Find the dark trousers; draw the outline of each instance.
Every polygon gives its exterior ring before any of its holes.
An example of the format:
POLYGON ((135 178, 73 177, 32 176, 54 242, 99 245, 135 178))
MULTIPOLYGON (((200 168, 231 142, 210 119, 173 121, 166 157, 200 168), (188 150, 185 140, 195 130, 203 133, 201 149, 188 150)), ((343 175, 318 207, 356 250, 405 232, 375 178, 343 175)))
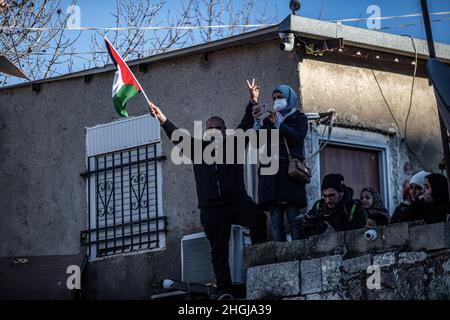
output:
POLYGON ((300 213, 301 208, 295 205, 287 204, 283 205, 277 204, 273 204, 270 208, 271 224, 273 240, 282 242, 286 241, 286 232, 284 226, 284 217, 286 212, 287 219, 291 230, 291 236, 292 240, 297 240, 301 239, 300 228, 301 230, 301 222, 297 218, 300 213))
POLYGON ((231 230, 233 224, 242 226, 249 229, 252 244, 261 243, 266 241, 266 221, 264 212, 262 212, 251 198, 247 196, 243 196, 242 198, 226 204, 218 206, 205 207, 201 208, 201 223, 207 238, 210 243, 213 268, 215 274, 217 287, 224 289, 230 288, 232 284, 229 263, 229 245, 231 230))

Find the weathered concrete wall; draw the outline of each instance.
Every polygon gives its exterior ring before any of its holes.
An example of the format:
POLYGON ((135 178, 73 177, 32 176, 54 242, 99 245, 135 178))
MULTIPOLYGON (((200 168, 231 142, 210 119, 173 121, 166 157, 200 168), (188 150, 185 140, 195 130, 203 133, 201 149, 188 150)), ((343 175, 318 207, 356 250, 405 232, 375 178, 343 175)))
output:
MULTIPOLYGON (((85 83, 83 78, 73 79, 42 84, 41 93, 33 93, 30 86, 13 89, 0 90, 0 129, 0 248, 0 256, 71 254, 82 252, 80 245, 80 231, 87 228, 87 210, 85 181, 78 175, 86 170, 84 128, 117 119, 111 100, 111 89, 113 72, 94 75, 91 83, 85 83)), ((248 99, 246 80, 255 76, 262 89, 261 101, 270 103, 272 90, 278 83, 286 83, 294 88, 299 86, 297 69, 298 61, 295 55, 280 52, 277 41, 232 48, 208 54, 207 62, 202 54, 151 65, 148 73, 143 74, 134 69, 147 93, 177 125, 193 132, 193 120, 204 120, 213 115, 221 115, 231 129, 241 118, 248 99)), ((183 235, 201 231, 192 166, 175 166, 167 159, 163 164, 163 210, 168 219, 166 251, 136 255, 113 257, 88 264, 86 297, 107 298, 149 298, 151 281, 157 281, 165 277, 180 278, 180 240, 183 235)), ((130 115, 141 115, 147 112, 143 97, 138 97, 129 103, 128 108, 130 115)), ((163 155, 169 156, 173 144, 162 134, 163 155)))
POLYGON ((384 299, 450 299, 450 223, 441 223, 429 225, 418 225, 403 223, 377 228, 378 238, 374 241, 365 241, 363 229, 346 232, 330 232, 303 240, 288 242, 273 242, 245 248, 244 261, 247 267, 247 299, 297 299, 301 300, 384 299), (374 272, 367 269, 370 265, 380 269, 380 289, 369 289, 366 282, 374 272))
MULTIPOLYGON (((385 132, 396 132, 398 138, 403 137, 409 105, 414 66, 410 64, 408 74, 399 71, 394 62, 382 68, 372 66, 360 59, 361 63, 350 57, 342 58, 336 57, 344 63, 334 63, 323 61, 319 59, 304 59, 299 65, 300 79, 305 109, 309 112, 319 111, 324 112, 331 108, 335 108, 338 115, 337 124, 348 127, 385 132), (383 93, 400 127, 400 134, 384 100, 376 81, 373 72, 377 78, 383 93)), ((433 88, 428 85, 428 79, 417 76, 415 81, 412 106, 407 124, 406 141, 416 155, 411 155, 406 149, 404 141, 399 141, 402 152, 402 163, 406 162, 409 156, 416 169, 423 168, 432 171, 438 171, 438 164, 442 157, 442 151, 436 103, 433 88)))

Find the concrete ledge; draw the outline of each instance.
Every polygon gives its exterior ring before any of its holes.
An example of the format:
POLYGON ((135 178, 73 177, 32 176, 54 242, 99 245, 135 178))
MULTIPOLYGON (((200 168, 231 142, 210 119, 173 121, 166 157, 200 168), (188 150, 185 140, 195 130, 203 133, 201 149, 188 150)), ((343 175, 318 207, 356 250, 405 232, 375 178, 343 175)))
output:
POLYGON ((346 259, 370 254, 374 255, 374 263, 379 262, 380 266, 386 267, 396 262, 396 257, 380 255, 392 251, 426 251, 441 250, 450 248, 450 222, 425 225, 417 225, 405 223, 394 224, 376 228, 379 237, 374 241, 369 241, 364 238, 364 228, 340 233, 331 232, 301 240, 289 242, 270 242, 244 248, 244 264, 246 268, 261 265, 323 257, 333 255, 341 255, 346 259))
POLYGON ((412 227, 410 229, 410 236, 411 246, 412 250, 438 250, 448 248, 450 248, 450 222, 444 223, 439 223, 427 225, 423 225, 412 227))
MULTIPOLYGON (((252 246, 248 246, 244 247, 243 254, 243 263, 245 268, 262 265, 271 264, 276 262, 275 255, 275 248, 276 242, 272 241, 273 242, 268 242, 252 246)), ((295 258, 291 260, 296 260, 295 258)))

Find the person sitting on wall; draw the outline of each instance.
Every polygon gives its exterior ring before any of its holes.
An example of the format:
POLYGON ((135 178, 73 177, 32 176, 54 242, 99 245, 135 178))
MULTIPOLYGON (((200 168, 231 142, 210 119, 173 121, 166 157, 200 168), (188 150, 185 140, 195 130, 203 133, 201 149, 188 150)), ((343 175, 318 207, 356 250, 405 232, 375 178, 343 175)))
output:
MULTIPOLYGON (((232 291, 232 282, 229 263, 229 244, 232 224, 239 225, 250 229, 250 236, 253 244, 266 242, 266 223, 264 213, 258 209, 257 205, 247 194, 245 189, 243 164, 233 163, 218 163, 208 164, 203 161, 193 165, 201 223, 207 238, 210 243, 213 268, 215 274, 217 290, 210 298, 213 298, 232 291)), ((149 109, 152 116, 158 119, 167 136, 171 139, 174 132, 177 128, 154 103, 150 103, 149 109)), ((226 139, 226 129, 224 119, 215 116, 206 121, 207 133, 214 129, 219 130, 222 134, 223 139, 226 139)), ((249 105, 238 128, 245 130, 249 129, 253 124, 252 109, 249 105)), ((200 144, 202 153, 211 142, 202 140, 200 144)), ((173 141, 176 145, 182 141, 173 141)), ((193 137, 190 143, 195 144, 193 137)), ((194 153, 191 158, 195 159, 194 153)), ((195 150, 194 146, 191 150, 195 150)))
POLYGON ((370 187, 365 187, 360 194, 360 199, 361 203, 367 214, 366 227, 371 228, 382 225, 387 225, 389 222, 389 215, 387 210, 384 205, 378 192, 374 188, 370 187))
POLYGON ((413 218, 410 213, 411 205, 416 202, 423 192, 423 188, 425 180, 425 177, 430 174, 425 171, 421 170, 412 176, 409 182, 409 195, 408 199, 399 204, 395 210, 390 222, 391 223, 396 223, 412 221, 411 219, 413 218))
POLYGON ((353 200, 353 190, 344 184, 344 177, 340 174, 329 174, 324 177, 321 185, 322 199, 315 202, 315 203, 304 219, 302 226, 302 236, 304 237, 322 233, 326 231, 328 226, 332 227, 336 232, 364 228, 366 224, 367 215, 365 210, 358 200, 353 200))
POLYGON ((417 201, 412 204, 410 210, 409 209, 408 221, 414 221, 421 220, 428 224, 442 222, 447 222, 447 216, 450 212, 450 204, 447 180, 447 178, 441 174, 435 173, 425 176, 424 182, 423 193, 419 196, 417 201))

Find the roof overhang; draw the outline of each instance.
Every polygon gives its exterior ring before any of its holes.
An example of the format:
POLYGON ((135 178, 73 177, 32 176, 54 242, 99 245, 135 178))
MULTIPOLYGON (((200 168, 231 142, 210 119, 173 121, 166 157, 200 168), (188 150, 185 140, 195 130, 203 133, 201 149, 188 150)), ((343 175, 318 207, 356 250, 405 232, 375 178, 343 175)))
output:
POLYGON ((0 55, 0 72, 17 77, 28 79, 28 77, 15 65, 4 55, 0 55))
MULTIPOLYGON (((330 22, 302 17, 294 15, 290 15, 279 24, 279 33, 293 33, 299 36, 318 40, 334 38, 343 38, 344 45, 348 45, 363 48, 384 52, 409 56, 414 56, 415 52, 411 38, 407 36, 403 36, 372 30, 348 26, 338 22, 330 22)), ((435 43, 436 55, 439 60, 446 63, 450 63, 450 45, 439 43, 435 43)), ((418 58, 425 59, 429 59, 429 54, 426 40, 414 39, 418 58)))

